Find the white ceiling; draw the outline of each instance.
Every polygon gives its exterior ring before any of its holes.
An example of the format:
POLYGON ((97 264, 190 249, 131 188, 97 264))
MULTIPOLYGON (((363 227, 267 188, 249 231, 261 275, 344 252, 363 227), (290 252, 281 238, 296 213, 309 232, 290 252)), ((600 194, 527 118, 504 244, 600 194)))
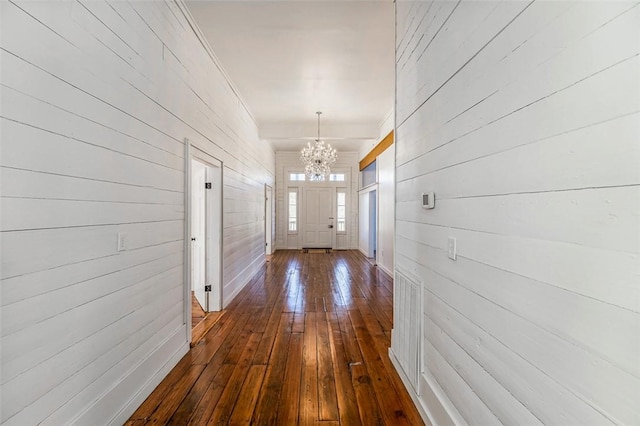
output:
POLYGON ((188 0, 187 5, 222 65, 245 101, 258 124, 261 139, 272 141, 275 149, 281 151, 300 150, 309 139, 317 137, 317 111, 321 111, 320 137, 341 151, 358 151, 361 145, 380 138, 379 127, 392 111, 394 96, 394 13, 392 0, 378 1, 202 1, 188 0))

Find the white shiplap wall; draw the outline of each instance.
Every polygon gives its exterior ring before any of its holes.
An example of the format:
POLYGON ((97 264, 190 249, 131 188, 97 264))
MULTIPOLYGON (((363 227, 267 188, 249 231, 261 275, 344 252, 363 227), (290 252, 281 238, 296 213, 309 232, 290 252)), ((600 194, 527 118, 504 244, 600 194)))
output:
MULTIPOLYGON (((299 186, 301 195, 305 182, 288 183, 288 172, 303 172, 304 168, 301 165, 299 152, 279 151, 276 154, 276 186, 275 190, 276 232, 276 249, 296 249, 302 247, 301 232, 295 235, 289 235, 287 224, 288 219, 286 194, 287 188, 299 186)), ((348 188, 347 207, 347 234, 337 238, 337 248, 344 249, 354 249, 358 247, 358 199, 357 192, 359 175, 358 174, 358 152, 338 152, 338 159, 331 171, 346 172, 350 175, 350 181, 343 182, 328 185, 348 188)), ((307 183, 305 185, 322 186, 322 183, 307 183)), ((301 148, 307 144, 301 144, 301 148)))
POLYGON ((394 265, 394 230, 395 220, 394 216, 395 210, 395 165, 394 161, 395 145, 392 145, 376 157, 377 187, 377 200, 378 204, 377 209, 378 216, 377 223, 378 228, 377 243, 377 265, 390 275, 393 275, 394 265))
POLYGON ((184 137, 224 163, 224 266, 225 302, 243 286, 264 260, 263 184, 274 185, 275 155, 269 144, 259 142, 255 123, 206 46, 202 43, 183 3, 166 0, 153 2, 53 1, 1 2, 1 209, 1 335, 1 423, 8 425, 45 424, 121 424, 188 348, 184 296, 184 137), (117 233, 126 234, 126 251, 117 252, 117 233))
POLYGON ((640 8, 638 2, 398 1, 396 5, 397 128, 396 132, 397 216, 396 268, 415 274, 423 282, 422 345, 421 354, 422 390, 415 398, 434 421, 479 424, 640 424, 640 129, 640 66, 640 8), (425 211, 419 204, 420 192, 435 191, 437 208, 425 211), (447 237, 457 238, 458 261, 447 258, 447 237))

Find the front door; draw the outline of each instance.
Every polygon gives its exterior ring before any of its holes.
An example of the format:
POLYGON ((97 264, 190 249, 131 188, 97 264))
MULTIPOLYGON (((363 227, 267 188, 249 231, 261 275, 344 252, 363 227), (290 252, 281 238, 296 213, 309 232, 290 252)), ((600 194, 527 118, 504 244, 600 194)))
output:
POLYGON ((303 247, 332 248, 333 246, 334 225, 332 196, 333 188, 305 188, 304 192, 303 227, 303 247))

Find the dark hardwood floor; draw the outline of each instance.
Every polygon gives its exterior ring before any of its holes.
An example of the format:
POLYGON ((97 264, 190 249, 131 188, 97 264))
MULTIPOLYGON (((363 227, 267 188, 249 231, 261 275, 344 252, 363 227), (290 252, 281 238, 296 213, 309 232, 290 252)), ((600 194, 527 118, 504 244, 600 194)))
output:
POLYGON ((131 417, 126 425, 161 424, 181 425, 228 424, 282 425, 311 424, 338 425, 417 425, 424 424, 387 356, 392 325, 392 280, 355 251, 337 251, 321 254, 287 250, 276 252, 264 267, 233 301, 223 315, 200 341, 179 363, 131 417))

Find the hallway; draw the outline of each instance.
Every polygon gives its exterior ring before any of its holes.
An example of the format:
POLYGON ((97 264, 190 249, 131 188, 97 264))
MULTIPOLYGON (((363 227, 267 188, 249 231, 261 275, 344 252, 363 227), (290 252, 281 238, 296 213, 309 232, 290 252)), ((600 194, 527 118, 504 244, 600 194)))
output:
POLYGON ((186 355, 131 417, 126 425, 161 424, 321 424, 334 425, 418 425, 423 423, 387 356, 392 326, 392 280, 373 266, 357 251, 340 251, 324 254, 278 251, 234 300, 220 320, 200 342, 186 355))

